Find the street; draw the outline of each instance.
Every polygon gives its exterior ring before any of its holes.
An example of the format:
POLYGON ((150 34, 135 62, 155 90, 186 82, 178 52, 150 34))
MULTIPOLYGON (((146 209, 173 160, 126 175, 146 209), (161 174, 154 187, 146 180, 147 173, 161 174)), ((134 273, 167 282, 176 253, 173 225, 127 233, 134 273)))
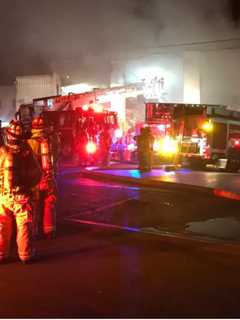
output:
POLYGON ((97 181, 84 178, 77 172, 72 169, 64 169, 59 177, 58 234, 57 239, 49 241, 40 240, 36 242, 38 256, 35 263, 23 266, 14 255, 9 263, 0 266, 0 296, 1 302, 0 317, 70 318, 102 317, 106 318, 155 317, 201 317, 239 317, 240 311, 238 298, 240 291, 239 269, 240 265, 239 234, 235 233, 234 239, 229 233, 203 235, 188 230, 188 225, 194 222, 210 220, 216 218, 223 219, 229 217, 239 218, 239 202, 202 195, 197 196, 163 189, 141 189, 115 183, 97 181))
MULTIPOLYGON (((186 191, 182 190, 180 182, 178 189, 169 189, 160 184, 160 188, 141 188, 137 186, 131 186, 117 183, 117 180, 110 182, 85 178, 85 171, 82 176, 77 168, 75 169, 69 169, 63 173, 59 181, 60 191, 59 215, 66 221, 108 228, 112 228, 136 232, 162 234, 168 233, 181 235, 181 237, 188 237, 207 236, 211 238, 230 240, 240 240, 240 232, 239 211, 240 205, 239 201, 233 201, 226 199, 218 199, 210 194, 206 194, 190 189, 186 191), (66 209, 66 203, 68 203, 67 211, 66 209)), ((230 175, 219 173, 213 173, 215 181, 225 182, 234 181, 235 185, 237 184, 237 175, 230 175)), ((197 184, 203 180, 208 182, 213 180, 211 177, 207 179, 205 172, 193 172, 193 181, 197 184), (196 173, 198 174, 197 179, 195 177, 196 173)), ((119 174, 120 179, 123 174, 127 175, 127 170, 106 170, 104 175, 108 178, 108 173, 114 174, 114 178, 119 174)), ((175 178, 170 171, 170 175, 156 176, 156 171, 153 170, 153 177, 151 181, 155 182, 155 179, 166 179, 168 181, 175 178)), ((131 170, 136 174, 137 170, 131 170)), ((188 177, 190 182, 190 171, 188 177)), ((137 180, 144 180, 141 177, 137 180)), ((159 175, 162 171, 158 170, 159 175)), ((146 173, 143 178, 146 179, 146 173)))

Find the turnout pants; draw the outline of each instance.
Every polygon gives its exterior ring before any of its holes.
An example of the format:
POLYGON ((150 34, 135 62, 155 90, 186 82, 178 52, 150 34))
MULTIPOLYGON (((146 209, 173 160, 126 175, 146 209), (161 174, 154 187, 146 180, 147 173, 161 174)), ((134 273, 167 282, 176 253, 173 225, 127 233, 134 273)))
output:
POLYGON ((29 197, 22 195, 0 195, 0 261, 8 257, 10 248, 11 240, 13 232, 14 222, 16 223, 16 239, 19 257, 21 261, 27 261, 31 259, 33 255, 32 240, 32 208, 29 197))
POLYGON ((36 238, 37 237, 41 234, 48 235, 53 235, 56 231, 56 196, 52 190, 42 190, 36 189, 34 192, 34 202, 33 207, 34 205, 33 218, 33 234, 36 238))
POLYGON ((139 168, 141 170, 151 170, 152 166, 152 156, 150 152, 142 151, 138 151, 139 168))

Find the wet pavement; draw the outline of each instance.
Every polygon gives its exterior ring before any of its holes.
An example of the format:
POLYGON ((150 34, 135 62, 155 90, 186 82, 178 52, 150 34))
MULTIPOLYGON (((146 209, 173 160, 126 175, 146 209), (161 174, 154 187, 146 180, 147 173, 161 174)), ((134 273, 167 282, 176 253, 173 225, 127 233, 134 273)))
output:
POLYGON ((171 170, 167 171, 163 169, 154 169, 149 172, 142 172, 137 169, 112 169, 110 168, 102 170, 102 169, 95 170, 95 172, 115 177, 121 177, 130 178, 138 180, 154 181, 163 182, 174 183, 207 188, 216 189, 221 189, 232 192, 240 194, 240 173, 211 172, 201 171, 193 171, 189 169, 185 169, 171 170))
POLYGON ((22 265, 14 260, 0 267, 1 288, 0 293, 0 318, 6 318, 239 318, 240 314, 239 298, 240 292, 240 282, 239 275, 240 261, 239 246, 185 241, 146 234, 122 232, 118 230, 108 230, 91 226, 67 224, 58 226, 58 239, 51 241, 37 241, 36 245, 39 256, 38 260, 32 265, 22 265))
POLYGON ((170 190, 132 187, 114 182, 106 182, 89 179, 82 176, 76 169, 64 171, 61 180, 60 187, 61 194, 59 206, 59 210, 61 217, 65 220, 81 224, 92 225, 96 227, 103 228, 121 229, 129 232, 150 233, 158 235, 192 238, 200 238, 205 239, 210 238, 215 240, 236 241, 240 241, 240 230, 239 226, 240 216, 240 202, 208 195, 170 190), (210 221, 210 228, 207 222, 210 221), (68 204, 66 208, 66 201, 68 204))
POLYGON ((24 265, 18 262, 14 252, 9 263, 0 266, 0 318, 240 318, 239 298, 240 292, 240 245, 237 240, 239 236, 238 229, 233 228, 239 217, 239 202, 225 199, 170 190, 132 187, 115 183, 103 182, 84 178, 76 169, 69 169, 62 172, 58 179, 59 193, 57 238, 51 241, 41 240, 35 242, 38 257, 34 264, 24 265), (207 231, 200 238, 196 237, 194 241, 187 237, 178 237, 181 233, 200 235, 201 230, 207 231), (215 219, 221 234, 210 233, 210 238, 217 241, 211 241, 208 237, 215 219), (223 226, 230 217, 231 221, 227 228, 234 235, 234 239, 225 233, 223 226))

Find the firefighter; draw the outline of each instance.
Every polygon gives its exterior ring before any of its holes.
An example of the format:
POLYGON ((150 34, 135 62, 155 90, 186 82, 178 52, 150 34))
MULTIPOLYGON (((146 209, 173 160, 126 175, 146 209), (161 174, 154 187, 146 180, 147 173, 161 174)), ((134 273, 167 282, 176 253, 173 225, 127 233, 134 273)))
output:
POLYGON ((238 171, 240 168, 240 143, 238 138, 235 138, 233 137, 228 140, 227 147, 226 156, 227 154, 227 161, 226 170, 230 172, 238 172, 238 171))
POLYGON ((49 139, 51 150, 51 157, 54 174, 55 178, 57 176, 58 170, 59 159, 61 150, 61 142, 60 137, 58 132, 54 127, 53 125, 50 125, 49 130, 49 139))
POLYGON ((24 263, 29 262, 33 257, 34 252, 32 244, 32 215, 31 188, 39 183, 41 176, 41 170, 37 160, 34 156, 26 141, 22 139, 23 133, 23 129, 19 121, 12 120, 6 130, 6 144, 0 147, 0 260, 1 262, 8 258, 11 239, 13 232, 13 222, 16 221, 16 239, 18 250, 19 259, 24 263))
POLYGON ((107 127, 104 127, 100 133, 99 138, 99 147, 100 153, 101 165, 106 166, 109 164, 109 158, 110 150, 112 142, 111 136, 109 131, 107 127))
POLYGON ((56 215, 55 211, 56 201, 56 186, 53 167, 51 159, 51 149, 43 117, 39 116, 34 118, 32 122, 32 137, 28 141, 29 144, 38 160, 42 170, 42 176, 40 182, 37 187, 33 191, 34 195, 34 199, 33 232, 35 238, 37 238, 43 234, 46 238, 51 239, 55 238, 56 228, 56 215))
POLYGON ((136 136, 135 139, 137 143, 137 150, 139 165, 139 169, 143 171, 150 171, 152 168, 152 157, 153 145, 154 139, 150 131, 150 128, 146 127, 145 128, 141 128, 140 135, 136 136))

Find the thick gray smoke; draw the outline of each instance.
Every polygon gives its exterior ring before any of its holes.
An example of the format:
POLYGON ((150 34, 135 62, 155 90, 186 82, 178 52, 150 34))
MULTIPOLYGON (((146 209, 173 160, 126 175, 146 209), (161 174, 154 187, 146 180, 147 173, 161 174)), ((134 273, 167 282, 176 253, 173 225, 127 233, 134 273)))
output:
POLYGON ((93 80, 107 82, 111 66, 111 60, 127 54, 136 54, 145 50, 153 50, 164 45, 187 43, 210 40, 234 38, 239 37, 239 6, 237 0, 167 0, 122 0, 118 1, 112 0, 33 0, 1 0, 0 15, 1 26, 0 31, 0 83, 5 84, 12 83, 16 75, 36 74, 54 72, 60 73, 63 77, 70 73, 80 80, 93 80))

